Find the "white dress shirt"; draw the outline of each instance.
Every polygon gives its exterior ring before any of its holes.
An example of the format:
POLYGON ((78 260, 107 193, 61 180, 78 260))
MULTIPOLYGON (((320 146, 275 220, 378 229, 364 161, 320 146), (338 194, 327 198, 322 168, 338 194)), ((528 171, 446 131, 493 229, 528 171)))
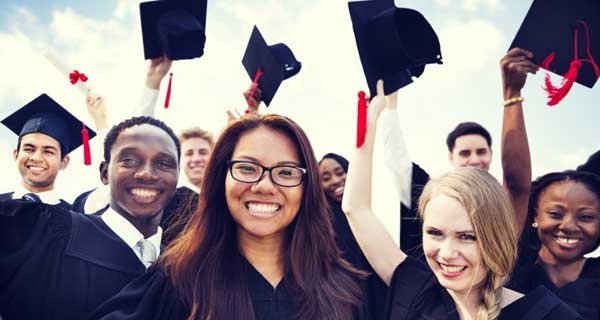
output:
POLYGON ((135 248, 139 241, 145 239, 153 245, 156 251, 156 258, 160 253, 163 229, 159 226, 156 233, 148 238, 144 238, 143 234, 138 230, 126 219, 118 213, 109 207, 101 216, 106 225, 129 246, 139 259, 143 262, 142 258, 138 250, 135 248))
POLYGON ((42 192, 32 192, 27 190, 20 182, 16 184, 16 188, 12 195, 12 199, 21 199, 25 194, 32 193, 38 196, 43 203, 54 205, 60 203, 61 198, 60 198, 55 190, 51 190, 42 192))

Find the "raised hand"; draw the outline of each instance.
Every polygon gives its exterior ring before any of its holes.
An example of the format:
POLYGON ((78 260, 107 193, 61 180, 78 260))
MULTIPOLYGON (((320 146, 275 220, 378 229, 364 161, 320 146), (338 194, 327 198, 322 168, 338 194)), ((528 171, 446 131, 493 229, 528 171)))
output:
POLYGON ((164 77, 169 71, 173 62, 165 56, 162 57, 151 59, 149 64, 147 73, 146 78, 146 86, 152 89, 158 90, 161 82, 164 77))
POLYGON ((106 99, 92 90, 89 90, 86 99, 86 105, 88 112, 92 118, 95 124, 96 130, 103 130, 108 128, 107 113, 106 99))
POLYGON ((529 73, 535 74, 539 68, 537 65, 530 60, 533 56, 533 53, 520 48, 513 48, 501 59, 500 63, 502 75, 504 98, 507 99, 519 94, 525 84, 527 75, 529 73))

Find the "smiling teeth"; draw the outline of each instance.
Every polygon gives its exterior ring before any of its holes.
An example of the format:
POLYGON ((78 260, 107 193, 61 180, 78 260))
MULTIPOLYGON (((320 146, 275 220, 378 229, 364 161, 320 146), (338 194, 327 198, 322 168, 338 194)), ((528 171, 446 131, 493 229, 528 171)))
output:
POLYGON ((445 265, 440 263, 440 265, 443 271, 450 273, 456 273, 461 271, 465 269, 467 267, 461 266, 457 266, 445 265))
POLYGON ((556 241, 562 244, 572 245, 578 243, 579 241, 579 239, 568 238, 562 237, 555 237, 556 241))
POLYGON ((136 196, 144 198, 148 198, 155 197, 158 193, 158 191, 149 189, 135 188, 133 189, 131 189, 131 193, 136 196))
POLYGON ((279 205, 275 204, 270 204, 248 203, 248 210, 254 213, 269 214, 274 212, 278 210, 279 209, 279 205))

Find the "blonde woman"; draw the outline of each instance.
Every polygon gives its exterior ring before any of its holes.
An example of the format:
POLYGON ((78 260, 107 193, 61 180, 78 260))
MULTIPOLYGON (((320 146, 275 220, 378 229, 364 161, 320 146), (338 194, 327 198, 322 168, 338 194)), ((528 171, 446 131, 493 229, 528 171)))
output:
POLYGON ((372 99, 369 108, 366 142, 356 152, 349 168, 342 206, 347 215, 355 236, 369 262, 377 273, 390 287, 386 315, 386 319, 512 319, 579 319, 579 315, 545 288, 540 287, 525 296, 503 287, 516 261, 517 239, 513 206, 501 185, 489 174, 481 169, 461 168, 429 182, 424 189, 419 205, 420 216, 423 222, 423 248, 428 266, 402 252, 396 245, 371 208, 371 186, 372 156, 377 117, 386 104, 383 92, 383 82, 378 81, 377 96, 372 99))

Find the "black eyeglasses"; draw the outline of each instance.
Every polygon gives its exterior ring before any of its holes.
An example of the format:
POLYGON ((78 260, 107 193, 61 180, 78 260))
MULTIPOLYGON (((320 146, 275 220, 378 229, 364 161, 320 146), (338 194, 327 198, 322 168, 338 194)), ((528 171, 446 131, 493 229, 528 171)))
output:
POLYGON ((284 187, 294 187, 301 184, 306 173, 307 169, 289 165, 282 165, 267 167, 261 165, 250 161, 232 160, 227 162, 232 178, 238 181, 246 183, 254 183, 261 180, 265 171, 268 171, 271 181, 275 184, 284 187))

